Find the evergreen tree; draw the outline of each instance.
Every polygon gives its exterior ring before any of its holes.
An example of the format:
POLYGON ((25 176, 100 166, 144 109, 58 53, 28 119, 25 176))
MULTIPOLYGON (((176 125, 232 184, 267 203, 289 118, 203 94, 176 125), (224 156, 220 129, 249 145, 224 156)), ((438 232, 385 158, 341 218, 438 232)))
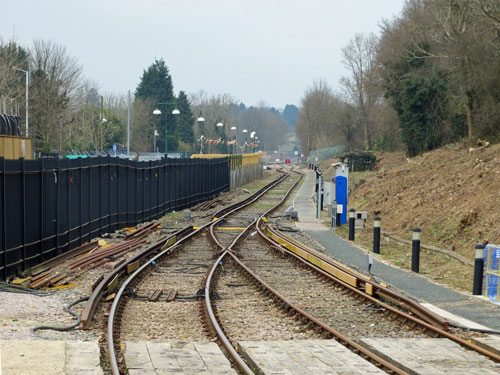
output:
POLYGON ((386 96, 392 98, 392 104, 397 113, 404 143, 406 144, 408 155, 414 156, 441 146, 444 142, 447 101, 446 95, 447 89, 447 82, 445 73, 436 67, 427 59, 423 58, 422 51, 429 52, 430 45, 422 43, 419 50, 410 51, 389 67, 385 81, 387 91, 386 96))
POLYGON ((193 131, 194 119, 193 114, 191 110, 189 101, 184 91, 180 91, 177 100, 177 109, 180 111, 180 115, 177 116, 177 126, 179 139, 183 142, 190 145, 194 144, 194 129, 193 131))
POLYGON ((300 111, 299 110, 296 106, 292 104, 292 105, 287 104, 284 109, 282 115, 282 116, 289 126, 289 131, 293 131, 294 128, 297 121, 298 117, 300 111))
MULTIPOLYGON (((144 100, 150 101, 154 107, 150 109, 153 111, 158 103, 175 103, 175 98, 173 92, 173 87, 172 80, 167 67, 163 59, 157 60, 144 71, 135 93, 135 97, 144 100)), ((175 104, 159 104, 157 108, 161 110, 162 114, 158 116, 156 129, 160 135, 157 140, 157 146, 159 150, 165 150, 165 129, 167 123, 168 129, 168 149, 173 150, 177 148, 178 144, 178 134, 176 126, 176 119, 172 113, 175 108, 175 104)))

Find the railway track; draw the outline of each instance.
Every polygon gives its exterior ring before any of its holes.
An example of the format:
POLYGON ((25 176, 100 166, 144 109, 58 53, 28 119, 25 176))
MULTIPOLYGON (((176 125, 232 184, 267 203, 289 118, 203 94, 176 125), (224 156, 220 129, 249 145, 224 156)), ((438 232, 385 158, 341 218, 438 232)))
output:
POLYGON ((299 179, 284 175, 246 200, 220 211, 212 221, 196 229, 175 236, 175 244, 163 238, 161 246, 157 244, 152 256, 128 277, 117 292, 109 315, 107 331, 109 359, 113 374, 125 373, 126 369, 121 352, 122 342, 128 339, 149 339, 199 341, 216 338, 233 363, 242 373, 250 374, 254 373, 234 348, 238 340, 279 338, 284 339, 317 338, 333 338, 357 354, 389 373, 402 374, 407 373, 357 344, 356 339, 363 336, 388 337, 445 337, 499 362, 500 356, 477 347, 446 331, 448 323, 412 301, 300 244, 286 238, 265 223, 268 216, 282 205, 299 179), (135 322, 141 316, 147 315, 149 321, 143 324, 135 322), (158 304, 157 300, 170 303, 158 304))
MULTIPOLYGON (((324 337, 333 338, 363 358, 390 373, 407 374, 405 370, 397 367, 367 350, 355 341, 362 337, 445 337, 499 362, 500 357, 440 328, 447 327, 446 323, 425 309, 418 307, 400 295, 386 291, 387 302, 373 298, 374 288, 382 294, 382 288, 358 274, 330 261, 329 266, 338 266, 337 275, 341 272, 354 286, 332 277, 318 266, 326 259, 315 252, 289 240, 274 231, 270 231, 273 236, 282 240, 273 242, 263 228, 264 216, 269 214, 278 207, 274 207, 259 218, 256 225, 262 238, 268 242, 269 248, 262 248, 256 239, 247 235, 253 228, 253 223, 229 246, 215 263, 208 280, 205 293, 210 295, 217 291, 228 300, 227 304, 206 301, 207 312, 218 322, 213 324, 221 338, 229 331, 225 346, 235 346, 238 340, 247 340, 252 334, 247 332, 249 321, 263 321, 274 327, 286 325, 272 314, 268 319, 265 312, 257 311, 259 318, 251 316, 247 319, 234 319, 249 311, 255 316, 255 303, 247 304, 246 309, 230 300, 237 299, 238 293, 228 290, 228 286, 240 286, 246 288, 245 296, 252 295, 252 302, 256 300, 245 281, 251 280, 266 298, 260 303, 266 307, 271 300, 276 307, 284 311, 290 316, 304 324, 307 330, 300 330, 305 339, 320 334, 324 337), (394 301, 417 312, 424 320, 419 319, 390 305, 394 301), (283 258, 287 258, 301 268, 294 270, 283 258), (287 242, 295 250, 295 254, 280 245, 287 242), (297 256, 299 247, 304 258, 297 256), (342 333, 333 328, 341 326, 342 333), (223 263, 232 265, 223 269, 223 263), (220 289, 216 288, 220 284, 225 285, 220 289), (362 290, 355 287, 363 285, 362 290), (436 325, 429 324, 425 320, 432 322, 436 325), (365 293, 368 288, 371 295, 365 293), (226 257, 231 258, 231 262, 227 261, 226 257)), ((269 340, 269 329, 263 328, 252 340, 269 340)), ((290 335, 288 331, 278 332, 279 337, 290 335)), ((250 374, 251 370, 242 365, 243 372, 250 374)), ((294 331, 289 338, 294 338, 294 331)))
POLYGON ((275 186, 290 178, 286 173, 279 178, 267 185, 249 198, 243 201, 219 211, 214 219, 179 239, 171 246, 161 245, 163 249, 136 269, 123 283, 117 293, 109 314, 107 335, 109 356, 112 372, 116 374, 125 371, 124 362, 121 356, 120 343, 122 339, 144 337, 177 340, 206 340, 204 333, 208 334, 203 319, 199 318, 199 300, 204 298, 203 281, 216 253, 214 237, 210 235, 218 225, 222 227, 226 236, 236 236, 239 231, 227 225, 241 225, 242 220, 248 221, 250 217, 258 217, 257 212, 262 212, 262 208, 250 206, 275 186), (167 307, 154 302, 162 299, 171 300, 167 307), (229 217, 237 212, 240 216, 237 221, 228 221, 229 217), (137 322, 137 317, 147 315, 148 322, 137 322), (169 330, 164 322, 174 323, 176 330, 169 330))

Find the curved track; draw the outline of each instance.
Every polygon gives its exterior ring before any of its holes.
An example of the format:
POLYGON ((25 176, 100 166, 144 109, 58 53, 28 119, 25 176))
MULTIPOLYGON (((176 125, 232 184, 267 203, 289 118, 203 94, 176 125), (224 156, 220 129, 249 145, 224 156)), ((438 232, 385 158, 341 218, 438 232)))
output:
MULTIPOLYGON (((115 374, 125 371, 122 358, 116 355, 120 353, 118 330, 125 319, 125 295, 127 304, 131 301, 135 304, 133 297, 141 297, 138 292, 142 294, 150 292, 145 285, 156 282, 154 289, 162 288, 166 285, 173 285, 174 274, 176 279, 175 283, 182 289, 176 289, 180 296, 194 301, 204 298, 202 283, 207 278, 194 277, 190 278, 189 272, 181 272, 187 267, 196 264, 200 267, 208 268, 215 253, 211 245, 211 241, 217 244, 217 237, 207 235, 214 232, 216 226, 224 224, 230 216, 249 207, 263 196, 270 190, 287 179, 288 174, 284 174, 278 179, 267 185, 250 197, 243 201, 219 211, 213 221, 209 222, 181 238, 173 245, 165 248, 147 261, 128 277, 123 283, 116 294, 109 316, 107 333, 109 358, 112 371, 115 374), (141 282, 148 278, 148 282, 141 282)), ((182 338, 191 337, 189 332, 204 332, 199 327, 203 322, 195 324, 192 318, 187 325, 194 328, 188 332, 183 332, 182 338)), ((184 318, 195 315, 192 304, 190 308, 186 308, 184 313, 176 313, 184 318)), ((258 217, 257 212, 249 212, 253 216, 258 217)), ((165 334, 162 338, 170 338, 165 334)), ((193 339, 200 338, 193 335, 193 339)), ((150 313, 149 320, 153 319, 150 313)))
MULTIPOLYGON (((500 362, 500 356, 477 347, 446 331, 448 323, 410 300, 296 242, 286 238, 265 224, 267 216, 282 205, 299 180, 284 175, 244 201, 220 211, 213 220, 196 230, 178 234, 175 245, 167 246, 168 240, 164 239, 159 252, 157 244, 155 254, 126 279, 116 294, 108 320, 108 352, 113 375, 126 371, 120 352, 119 328, 123 329, 129 317, 139 315, 146 304, 152 305, 149 316, 156 330, 161 322, 154 319, 159 316, 170 321, 183 321, 187 328, 181 332, 173 332, 162 326, 161 334, 149 333, 153 338, 197 340, 216 337, 226 353, 244 374, 254 374, 235 349, 235 343, 238 338, 227 316, 235 317, 234 308, 246 309, 245 304, 225 306, 225 314, 218 310, 219 292, 235 302, 244 295, 246 304, 254 305, 254 312, 269 323, 269 327, 281 327, 282 338, 303 338, 322 337, 333 338, 363 358, 390 373, 407 374, 402 370, 357 344, 355 338, 368 334, 370 324, 361 324, 369 317, 380 324, 380 316, 384 317, 384 330, 394 337, 427 335, 447 338, 500 362), (363 315, 355 316, 357 329, 345 334, 331 327, 338 327, 340 314, 330 307, 345 299, 358 304, 355 310, 363 310, 363 315), (157 291, 174 287, 177 300, 166 310, 164 306, 154 314, 154 303, 145 301, 157 291), (217 290, 217 281, 224 277, 226 289, 217 290), (295 288, 297 284, 308 285, 309 294, 295 288), (187 304, 181 301, 197 301, 197 305, 187 304), (288 184, 282 192, 277 190, 288 184), (125 305, 131 312, 127 315, 125 305)), ((245 319, 246 329, 253 329, 245 319)))

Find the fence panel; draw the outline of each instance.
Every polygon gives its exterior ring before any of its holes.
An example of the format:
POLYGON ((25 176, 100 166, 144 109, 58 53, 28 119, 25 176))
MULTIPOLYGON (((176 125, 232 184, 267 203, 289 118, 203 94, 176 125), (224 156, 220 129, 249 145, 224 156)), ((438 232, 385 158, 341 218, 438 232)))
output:
POLYGON ((157 218, 172 210, 179 210, 215 196, 229 189, 230 171, 228 158, 208 159, 165 159, 147 162, 139 162, 107 156, 82 159, 66 159, 46 158, 35 160, 6 160, 0 157, 0 279, 5 280, 39 263, 78 246, 98 236, 125 226, 133 226, 139 223, 157 218))

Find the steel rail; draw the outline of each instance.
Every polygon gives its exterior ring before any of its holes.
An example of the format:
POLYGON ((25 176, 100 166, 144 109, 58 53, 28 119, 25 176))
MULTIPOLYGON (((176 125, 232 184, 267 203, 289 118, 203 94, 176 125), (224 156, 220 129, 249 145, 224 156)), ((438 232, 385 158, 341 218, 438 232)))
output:
POLYGON ((73 257, 77 256, 94 248, 98 247, 97 241, 92 241, 76 248, 66 252, 54 257, 28 269, 28 273, 31 275, 36 275, 47 270, 56 265, 60 263, 73 257))
MULTIPOLYGON (((217 268, 222 262, 226 255, 231 253, 226 249, 216 261, 212 267, 210 271, 206 280, 205 291, 205 305, 208 316, 211 324, 217 335, 217 336, 238 366, 246 375, 253 375, 254 373, 245 362, 237 352, 234 348, 229 340, 221 328, 214 314, 211 303, 210 295, 211 283, 215 272, 217 268)), ((255 223, 254 221, 250 227, 255 223)), ((245 232, 248 228, 244 230, 245 232)))
MULTIPOLYGON (((115 276, 125 271, 128 265, 140 260, 160 249, 172 238, 182 237, 184 235, 188 233, 189 229, 185 228, 170 236, 162 238, 161 240, 152 245, 136 256, 130 259, 108 274, 101 280, 93 291, 82 313, 81 322, 83 329, 88 329, 90 325, 98 304, 105 292, 107 287, 113 280, 115 276)), ((157 222, 153 222, 130 234, 126 240, 130 240, 139 234, 140 235, 153 229, 157 224, 157 222)), ((272 185, 284 177, 284 174, 277 179, 260 189, 255 193, 258 194, 269 185, 272 185)), ((228 211, 228 207, 216 212, 215 216, 225 217, 223 213, 228 211)), ((243 200, 229 207, 230 208, 234 206, 238 207, 245 203, 246 200, 243 200)), ((193 230, 192 226, 190 230, 193 230)))
MULTIPOLYGON (((257 218, 254 221, 238 234, 238 235, 227 248, 219 241, 214 230, 218 223, 213 223, 210 227, 210 234, 214 243, 223 251, 219 258, 215 261, 204 282, 205 308, 211 325, 217 336, 230 355, 244 374, 249 375, 253 375, 254 373, 234 348, 227 336, 221 327, 214 313, 210 296, 210 291, 216 270, 221 266, 224 258, 229 254, 234 258, 233 249, 249 231, 253 228, 257 221, 257 218)), ((302 175, 285 194, 278 204, 274 207, 280 207, 301 179, 302 179, 302 175)), ((263 192, 265 193, 272 188, 272 187, 263 192)), ((285 176, 280 182, 284 180, 285 176)), ((274 188, 278 183, 273 186, 274 188)))
POLYGON ((160 258, 167 254, 176 247, 197 235, 208 227, 223 221, 225 217, 252 203, 257 200, 256 196, 261 196, 267 191, 285 179, 289 174, 285 174, 266 185, 251 196, 235 204, 221 210, 216 215, 221 217, 214 217, 212 221, 206 223, 180 239, 174 244, 163 250, 152 258, 146 263, 141 266, 126 279, 120 287, 113 301, 108 319, 107 336, 107 340, 108 354, 113 375, 119 375, 120 373, 115 349, 114 328, 115 319, 119 308, 119 304, 125 290, 129 284, 149 266, 160 258))
MULTIPOLYGON (((267 184, 264 188, 259 189, 259 191, 254 194, 254 197, 250 201, 245 203, 245 206, 249 205, 253 203, 259 199, 270 190, 285 180, 290 174, 284 174, 268 186, 267 184)), ((219 241, 217 236, 215 233, 215 229, 223 220, 218 220, 213 222, 212 222, 209 229, 210 231, 211 238, 218 247, 222 250, 226 247, 219 241)), ((219 219, 224 219, 224 218, 242 208, 244 206, 240 206, 231 210, 219 217, 219 219)))
MULTIPOLYGON (((263 286, 279 300, 304 317, 315 324, 336 337, 339 341, 352 348, 354 352, 360 353, 393 372, 400 375, 407 375, 407 372, 397 367, 365 348, 344 336, 330 327, 312 316, 289 301, 266 283, 255 274, 235 256, 233 252, 228 252, 237 264, 241 267, 257 282, 263 286)), ((263 221, 264 217, 268 215, 283 205, 291 192, 303 177, 302 172, 300 177, 277 205, 268 210, 258 218, 256 224, 257 230, 259 230, 259 223, 263 221)), ((272 247, 280 247, 279 242, 272 247)), ((260 231, 258 233, 262 235, 260 231)))
POLYGON ((315 257, 337 269, 356 278, 359 283, 359 288, 364 289, 368 295, 378 295, 385 298, 410 311, 428 323, 447 331, 449 322, 445 319, 432 312, 412 299, 401 294, 389 288, 382 285, 360 273, 355 271, 348 267, 330 258, 325 255, 298 242, 284 235, 277 230, 267 225, 264 228, 274 236, 279 238, 287 244, 289 244, 315 257), (368 294, 367 290, 373 291, 368 294))
MULTIPOLYGON (((500 362, 500 355, 499 355, 452 334, 421 319, 415 317, 403 312, 388 305, 352 286, 324 271, 315 265, 309 262, 305 259, 295 254, 279 243, 271 239, 262 231, 261 226, 265 217, 278 208, 282 203, 268 210, 265 214, 261 215, 257 221, 256 226, 259 235, 274 247, 278 247, 287 254, 294 257, 299 260, 304 264, 319 272, 361 296, 366 298, 375 303, 408 320, 410 320, 435 333, 441 336, 449 339, 459 344, 477 352, 497 362, 500 362)), ((386 291, 386 295, 395 295, 387 292, 390 290, 377 283, 377 285, 381 290, 386 291)), ((309 250, 306 246, 302 245, 302 250, 306 252, 309 250)))
POLYGON ((259 221, 266 215, 280 207, 286 200, 291 192, 304 176, 300 177, 287 192, 278 204, 271 208, 253 222, 235 238, 231 244, 221 255, 213 265, 206 282, 205 289, 205 306, 209 316, 211 324, 219 338, 243 372, 248 375, 253 373, 236 351, 223 331, 218 322, 213 311, 210 296, 211 283, 214 275, 218 267, 221 266, 223 259, 228 255, 249 275, 259 284, 264 288, 283 304, 287 305, 290 309, 331 334, 339 341, 349 348, 350 347, 357 354, 362 353, 362 358, 366 357, 378 364, 399 375, 409 375, 406 371, 402 370, 358 344, 354 342, 312 316, 291 302, 275 290, 268 284, 248 268, 242 261, 238 259, 233 250, 246 233, 259 221))
MULTIPOLYGON (((288 255, 293 257, 302 263, 313 269, 353 292, 394 313, 421 326, 426 329, 433 332, 442 337, 447 338, 457 343, 488 357, 497 362, 500 362, 500 355, 483 348, 448 332, 425 321, 420 318, 415 317, 397 309, 369 295, 339 279, 330 274, 287 249, 281 246, 279 247, 288 255)), ((268 238, 263 232, 261 236, 268 238)))
POLYGON ((400 375, 408 375, 408 373, 397 367, 348 338, 319 320, 288 300, 287 298, 283 296, 253 272, 231 252, 227 252, 239 266, 259 284, 262 286, 277 299, 294 311, 323 329, 334 336, 341 343, 356 352, 359 352, 373 361, 400 375))
POLYGON ((166 244, 173 239, 184 236, 194 229, 190 226, 177 231, 171 235, 162 237, 161 239, 136 255, 122 263, 102 279, 94 289, 81 315, 81 319, 82 329, 88 329, 92 320, 99 302, 102 297, 105 293, 108 285, 114 280, 115 276, 127 271, 128 266, 140 261, 149 255, 161 249, 166 244))

